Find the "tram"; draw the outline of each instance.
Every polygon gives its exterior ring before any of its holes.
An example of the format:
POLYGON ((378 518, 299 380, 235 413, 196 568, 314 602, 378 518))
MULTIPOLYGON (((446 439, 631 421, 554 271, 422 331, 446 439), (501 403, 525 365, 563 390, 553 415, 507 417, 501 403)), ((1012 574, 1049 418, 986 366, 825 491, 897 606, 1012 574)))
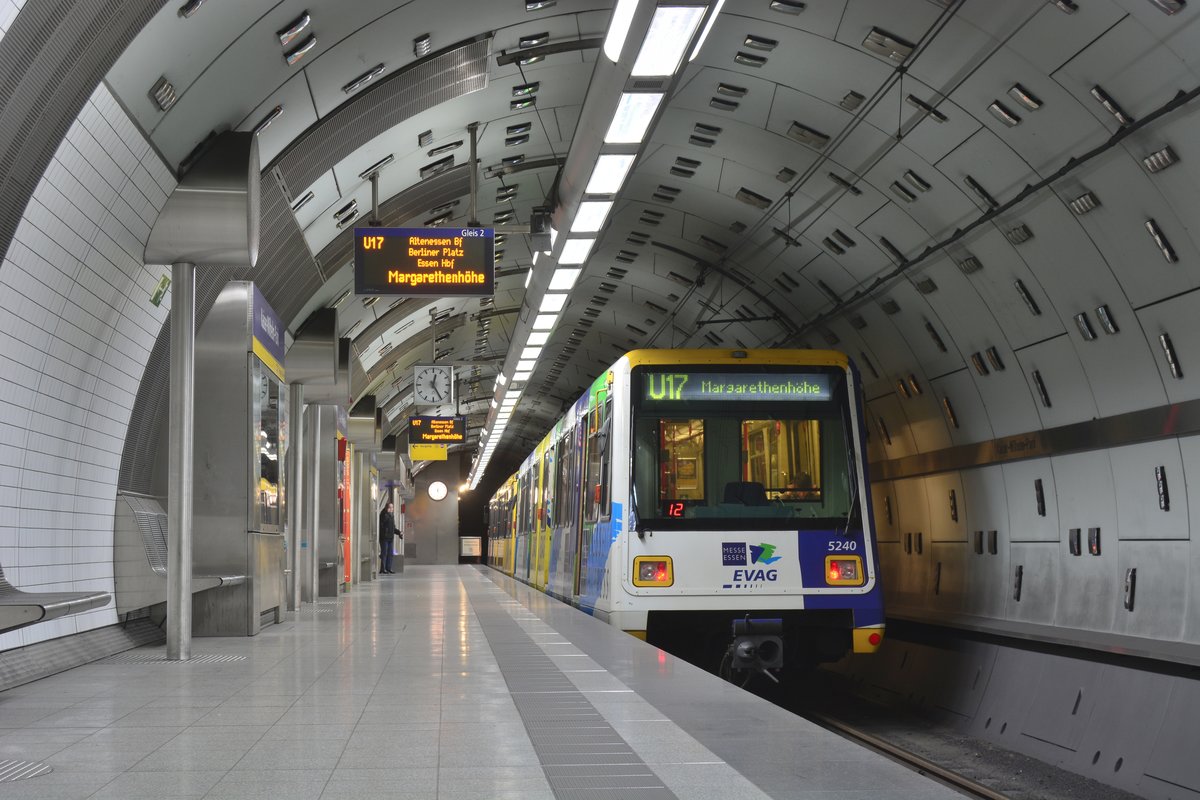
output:
POLYGON ((762 671, 776 680, 786 669, 877 650, 884 635, 884 612, 866 463, 860 377, 849 357, 833 350, 632 350, 607 369, 551 428, 489 504, 489 565, 671 652, 686 651, 730 677, 762 671))

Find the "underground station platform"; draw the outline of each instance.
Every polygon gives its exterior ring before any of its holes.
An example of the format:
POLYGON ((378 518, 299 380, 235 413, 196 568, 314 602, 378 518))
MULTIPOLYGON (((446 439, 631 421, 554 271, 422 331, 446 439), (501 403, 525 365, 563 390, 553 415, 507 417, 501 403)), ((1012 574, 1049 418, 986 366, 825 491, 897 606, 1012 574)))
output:
POLYGON ((0 760, 29 765, 23 780, 0 781, 0 798, 287 798, 291 799, 396 797, 405 800, 590 800, 743 799, 934 800, 961 795, 505 576, 469 566, 413 567, 401 575, 363 585, 350 594, 310 606, 255 637, 197 639, 190 662, 165 661, 161 646, 140 648, 9 690, 0 696, 0 760))

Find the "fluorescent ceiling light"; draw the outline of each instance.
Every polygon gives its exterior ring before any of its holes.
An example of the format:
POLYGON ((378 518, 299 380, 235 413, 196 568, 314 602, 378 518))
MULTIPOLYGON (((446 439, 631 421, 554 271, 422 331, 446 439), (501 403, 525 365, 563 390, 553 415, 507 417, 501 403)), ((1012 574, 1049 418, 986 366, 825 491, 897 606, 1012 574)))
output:
POLYGON ((569 295, 565 293, 560 294, 547 294, 543 296, 539 311, 542 313, 561 311, 564 306, 569 295))
POLYGON ((555 227, 551 226, 550 233, 551 251, 556 244, 559 233, 555 227))
POLYGON ((613 205, 613 201, 586 201, 581 203, 570 228, 570 233, 581 233, 596 232, 600 230, 613 205))
POLYGON ((529 360, 519 360, 515 368, 517 372, 530 371, 536 367, 536 359, 531 359, 529 360))
POLYGON ((581 264, 586 260, 596 239, 575 239, 567 241, 558 259, 559 265, 570 265, 581 264))
MULTIPOLYGON (((570 291, 577 280, 582 270, 579 268, 561 268, 555 270, 547 291, 570 291)), ((543 344, 546 342, 533 342, 531 336, 530 344, 543 344)))
POLYGON ((638 5, 638 0, 618 0, 612 16, 603 47, 605 55, 613 62, 619 61, 622 50, 635 12, 638 5))
POLYGON ((616 194, 620 189, 631 167, 636 159, 636 155, 616 154, 602 154, 598 158, 592 174, 585 189, 585 194, 598 194, 603 195, 616 194))
POLYGON ((539 257, 542 251, 538 251, 534 250, 532 256, 532 264, 536 266, 538 262, 539 257))
POLYGON ((713 11, 693 51, 689 57, 689 61, 694 60, 701 50, 702 46, 712 29, 718 16, 721 12, 725 0, 718 0, 713 11))
POLYGON ((533 272, 532 268, 527 271, 527 276, 524 285, 526 289, 529 287, 532 277, 533 272))
POLYGON ((532 373, 530 372, 525 372, 521 373, 516 373, 514 376, 514 380, 527 381, 530 377, 532 373))
POLYGON ((637 77, 666 76, 673 75, 679 67, 683 54, 706 10, 705 6, 659 6, 655 12, 648 31, 630 75, 637 77))
POLYGON ((529 346, 522 349, 521 359, 537 359, 541 354, 543 348, 539 346, 529 346))
MULTIPOLYGON (((541 331, 539 332, 531 332, 528 337, 527 344, 534 345, 546 345, 551 334, 547 331, 541 331)), ((551 288, 553 288, 553 281, 551 288)))
POLYGON ((548 331, 553 329, 557 321, 557 314, 538 314, 535 319, 532 325, 532 330, 537 331, 548 331))
POLYGON ((604 138, 605 144, 639 144, 645 136, 650 123, 663 97, 662 93, 623 93, 609 128, 604 138))

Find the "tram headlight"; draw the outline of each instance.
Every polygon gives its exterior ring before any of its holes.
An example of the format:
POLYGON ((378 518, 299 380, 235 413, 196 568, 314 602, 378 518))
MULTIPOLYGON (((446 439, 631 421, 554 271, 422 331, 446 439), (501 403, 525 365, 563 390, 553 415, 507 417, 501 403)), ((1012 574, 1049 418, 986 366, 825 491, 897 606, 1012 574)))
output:
POLYGON ((674 581, 672 559, 666 556, 638 556, 634 559, 633 582, 636 587, 670 587, 674 581))
POLYGON ((861 557, 855 556, 827 556, 825 560, 825 580, 827 585, 842 586, 860 586, 864 584, 865 578, 861 557))

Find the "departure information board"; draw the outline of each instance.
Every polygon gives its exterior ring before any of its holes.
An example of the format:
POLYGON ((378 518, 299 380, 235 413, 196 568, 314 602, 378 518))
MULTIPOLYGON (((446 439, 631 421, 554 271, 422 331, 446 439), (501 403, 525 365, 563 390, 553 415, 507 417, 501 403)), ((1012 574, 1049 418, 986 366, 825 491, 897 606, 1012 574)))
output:
POLYGON ((430 416, 412 416, 409 420, 409 443, 443 444, 458 443, 466 442, 466 430, 465 417, 461 416, 444 417, 430 416))
POLYGON ((365 228, 355 228, 355 293, 361 295, 464 297, 492 296, 494 292, 494 230, 489 228, 365 228))

